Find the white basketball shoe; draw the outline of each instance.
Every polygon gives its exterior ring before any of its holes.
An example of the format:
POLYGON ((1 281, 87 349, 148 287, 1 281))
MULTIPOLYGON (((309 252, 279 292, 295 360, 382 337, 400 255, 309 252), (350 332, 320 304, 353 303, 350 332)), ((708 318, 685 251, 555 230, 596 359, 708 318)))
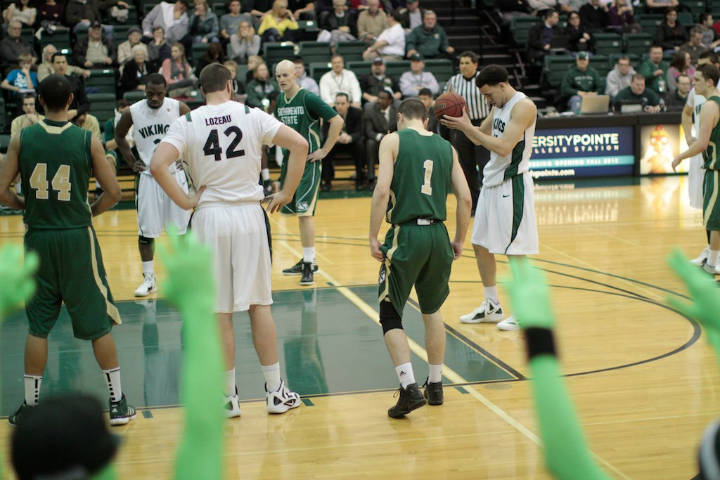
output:
POLYGON ((136 289, 134 293, 135 297, 144 297, 157 290, 157 286, 156 277, 152 274, 143 274, 144 279, 141 285, 136 289))
POLYGON ((270 392, 266 391, 267 411, 270 413, 279 414, 284 413, 293 408, 300 407, 301 401, 300 397, 297 393, 289 391, 286 387, 283 379, 280 384, 277 390, 270 392))
POLYGON ((468 314, 463 315, 459 318, 462 323, 474 324, 479 323, 497 323, 503 319, 503 313, 501 305, 489 299, 485 299, 480 306, 468 314))

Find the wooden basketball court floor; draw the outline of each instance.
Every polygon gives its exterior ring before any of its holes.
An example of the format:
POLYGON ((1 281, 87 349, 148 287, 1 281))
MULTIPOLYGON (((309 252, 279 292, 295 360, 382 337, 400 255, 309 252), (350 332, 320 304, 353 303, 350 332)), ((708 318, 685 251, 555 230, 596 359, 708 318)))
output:
MULTIPOLYGON (((283 372, 292 387, 303 395, 304 405, 282 416, 269 416, 264 409, 263 384, 245 315, 237 315, 237 368, 243 416, 226 423, 226 479, 294 478, 546 479, 520 333, 499 331, 492 325, 463 325, 456 319, 479 304, 483 292, 470 247, 453 268, 450 296, 442 310, 448 333, 444 406, 422 408, 401 421, 386 416, 397 382, 377 322, 376 286, 378 263, 370 257, 366 241, 370 198, 321 199, 317 217, 317 248, 320 267, 314 288, 300 288, 297 277, 282 277, 281 270, 299 259, 301 250, 295 218, 272 216, 274 259, 274 307, 283 372)), ((720 379, 718 365, 698 326, 663 305, 664 297, 686 293, 664 263, 671 246, 679 245, 688 256, 694 256, 705 246, 699 213, 688 206, 686 178, 662 177, 627 185, 540 185, 535 192, 541 247, 535 262, 547 272, 554 301, 561 358, 567 382, 596 460, 615 479, 690 479, 696 472, 696 447, 706 424, 720 415, 720 379)), ((131 294, 141 279, 134 209, 118 209, 95 219, 111 286, 125 322, 113 331, 119 347, 125 393, 143 411, 129 426, 113 430, 125 439, 117 464, 121 479, 169 479, 181 429, 182 410, 178 405, 178 375, 181 367, 180 318, 163 300, 136 301, 131 294)), ((106 391, 88 344, 74 340, 66 318, 51 335, 50 357, 42 394, 81 389, 106 400, 106 391)), ((22 356, 26 326, 22 312, 0 326, 0 415, 10 415, 22 399, 22 356)), ((426 375, 421 318, 412 301, 405 311, 405 325, 411 339, 416 376, 422 383, 426 375)), ((21 242, 23 227, 19 216, 0 216, 0 242, 21 242)), ((0 421, 0 447, 7 453, 8 423, 0 421)), ((501 275, 509 271, 503 257, 498 268, 501 275)), ((454 201, 447 202, 453 219, 454 201)))

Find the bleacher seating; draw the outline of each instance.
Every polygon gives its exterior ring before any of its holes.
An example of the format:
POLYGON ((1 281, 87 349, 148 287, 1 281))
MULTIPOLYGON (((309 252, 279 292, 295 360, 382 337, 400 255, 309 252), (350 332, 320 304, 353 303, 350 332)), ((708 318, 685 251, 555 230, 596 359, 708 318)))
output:
POLYGON ((526 45, 528 38, 528 34, 533 25, 542 21, 537 17, 514 17, 511 22, 510 29, 512 33, 513 39, 517 45, 526 45))
POLYGON ((688 29, 696 23, 694 17, 693 13, 685 11, 678 12, 678 23, 684 26, 688 29))
POLYGON ((642 31, 651 35, 653 37, 657 28, 662 22, 665 17, 661 14, 643 14, 637 16, 637 23, 642 27, 642 31))
POLYGON ((622 37, 616 33, 595 33, 594 35, 596 53, 603 55, 621 51, 623 47, 622 37))
POLYGON ((90 77, 85 80, 86 90, 92 93, 116 94, 116 83, 115 70, 109 68, 107 69, 92 69, 90 77))
POLYGON ((198 43, 193 45, 189 56, 188 61, 193 64, 196 64, 199 59, 203 56, 208 49, 209 45, 208 43, 198 43))
POLYGON ((123 98, 131 104, 132 104, 138 101, 145 99, 145 91, 136 90, 134 91, 130 91, 126 92, 123 94, 123 98))
POLYGON ((441 86, 454 74, 452 61, 448 59, 425 59, 425 70, 431 72, 436 78, 436 79, 441 86))
POLYGON ((370 75, 372 62, 360 61, 354 61, 350 62, 346 62, 346 66, 349 70, 353 71, 358 79, 365 76, 370 75))
POLYGON ((306 64, 313 63, 329 62, 331 54, 329 44, 325 43, 310 41, 304 41, 300 43, 299 55, 306 64))
POLYGON ((285 59, 291 59, 295 56, 293 43, 285 42, 278 42, 276 43, 265 43, 263 50, 263 57, 265 61, 270 67, 285 59))
POLYGON ((543 74, 545 81, 548 85, 555 88, 559 87, 565 74, 576 62, 575 58, 569 55, 548 55, 544 57, 543 74))
POLYGON ((625 51, 629 54, 641 55, 648 52, 653 43, 653 37, 648 33, 628 33, 624 35, 625 51))
POLYGON ((410 70, 410 61, 390 61, 386 63, 386 75, 397 80, 403 73, 410 70))
POLYGON ((44 32, 40 40, 41 49, 45 47, 46 45, 51 44, 55 46, 59 50, 67 49, 72 50, 69 30, 58 30, 52 33, 44 32))
POLYGON ((367 47, 364 42, 360 41, 353 41, 349 42, 338 42, 336 49, 337 53, 343 56, 345 62, 354 61, 362 61, 363 59, 362 55, 364 51, 367 47))
POLYGON ((320 77, 327 72, 331 70, 331 64, 327 62, 322 63, 311 63, 309 66, 309 74, 312 78, 318 82, 320 81, 320 77))
POLYGON ((97 117, 99 124, 102 125, 110 118, 114 118, 114 111, 116 104, 116 98, 115 94, 99 93, 94 93, 92 94, 88 94, 88 99, 90 102, 90 113, 97 117))

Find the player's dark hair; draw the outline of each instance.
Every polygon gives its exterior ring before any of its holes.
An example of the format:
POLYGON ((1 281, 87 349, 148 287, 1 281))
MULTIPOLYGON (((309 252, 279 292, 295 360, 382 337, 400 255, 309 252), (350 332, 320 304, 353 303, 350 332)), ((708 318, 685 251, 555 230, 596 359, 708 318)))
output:
POLYGON ((153 73, 148 75, 144 78, 146 78, 145 83, 147 84, 167 86, 167 83, 163 75, 159 73, 153 73))
POLYGON ((639 73, 632 74, 631 81, 633 81, 637 79, 642 79, 643 81, 645 80, 645 76, 639 73))
POLYGON ((472 63, 477 65, 479 63, 479 59, 478 55, 474 52, 470 51, 464 51, 458 55, 458 59, 467 58, 469 58, 472 63))
POLYGON ((710 64, 704 64, 697 67, 696 71, 701 72, 705 80, 711 80, 716 87, 720 78, 720 71, 716 65, 710 64))
POLYGON ((425 87, 421 89, 420 89, 418 93, 418 96, 426 96, 433 97, 432 92, 429 88, 425 88, 425 87))
POLYGON ((350 99, 348 94, 344 92, 339 92, 336 94, 336 98, 340 97, 344 97, 347 102, 350 102, 350 99))
POLYGON ((710 63, 717 64, 718 62, 718 58, 716 53, 711 50, 708 50, 699 55, 699 59, 708 59, 710 63))
POLYGON ((508 82, 508 72, 504 67, 495 64, 491 64, 482 69, 476 79, 476 84, 479 89, 486 85, 493 86, 497 85, 500 83, 508 82))
POLYGON ((205 66, 201 71, 199 80, 202 89, 205 94, 211 93, 223 90, 227 84, 227 82, 232 80, 232 75, 229 69, 223 65, 216 63, 205 66))
POLYGON ((46 110, 55 112, 64 110, 69 98, 72 93, 72 88, 69 82, 65 76, 53 74, 45 78, 39 85, 39 95, 42 99, 46 110))
POLYGON ((405 118, 409 120, 414 119, 425 120, 427 117, 427 110, 424 105, 419 99, 415 98, 410 98, 401 102, 401 103, 398 109, 398 113, 402 113, 405 118))
POLYGON ((57 51, 59 52, 54 53, 51 58, 51 63, 54 63, 56 57, 67 57, 67 54, 60 51, 57 51))

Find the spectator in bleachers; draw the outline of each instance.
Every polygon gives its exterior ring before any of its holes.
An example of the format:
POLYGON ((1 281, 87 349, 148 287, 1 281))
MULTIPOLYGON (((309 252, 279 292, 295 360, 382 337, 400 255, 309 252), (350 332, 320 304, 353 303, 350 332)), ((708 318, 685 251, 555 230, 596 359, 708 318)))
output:
POLYGON ((42 28, 55 27, 62 27, 64 20, 64 4, 53 0, 44 0, 46 1, 37 7, 37 21, 42 28))
POLYGON ((706 45, 702 44, 703 31, 699 26, 695 26, 690 29, 688 42, 682 45, 678 49, 679 52, 685 52, 690 55, 692 64, 696 63, 702 53, 709 49, 706 45))
POLYGON ((556 9, 558 4, 557 0, 528 0, 528 4, 531 10, 534 15, 538 15, 539 14, 547 9, 556 9))
POLYGON ((687 97, 692 87, 692 84, 689 76, 685 74, 680 74, 676 80, 676 87, 673 92, 667 91, 663 98, 667 111, 675 111, 679 112, 682 111, 687 101, 687 97))
POLYGON ((314 1, 304 0, 288 0, 288 7, 292 14, 295 20, 309 20, 316 21, 315 6, 314 1))
POLYGON ((702 33, 701 43, 708 48, 714 49, 720 45, 720 40, 717 33, 713 27, 714 20, 711 12, 702 12, 699 17, 700 22, 697 26, 702 33))
POLYGON ((437 24, 437 17, 434 11, 430 10, 426 10, 423 19, 423 25, 412 30, 407 39, 407 56, 408 58, 417 53, 426 58, 448 57, 454 53, 454 48, 449 45, 449 41, 447 35, 442 27, 437 24))
POLYGON ((655 42, 663 47, 663 49, 672 50, 686 42, 688 39, 688 35, 684 26, 678 23, 678 14, 676 9, 671 8, 666 12, 664 20, 657 28, 655 36, 655 42))
POLYGON ((591 0, 580 8, 579 13, 583 24, 591 31, 602 31, 610 24, 610 20, 607 4, 601 4, 600 0, 591 0))
MULTIPOLYGON (((330 152, 322 160, 322 180, 321 191, 328 191, 332 190, 332 181, 334 177, 334 162, 337 155, 342 153, 349 154, 353 159, 356 171, 356 178, 362 177, 364 164, 366 163, 366 157, 364 152, 363 129, 363 110, 351 106, 348 95, 342 91, 336 94, 334 108, 345 121, 337 141, 330 152)), ((328 125, 327 121, 324 128, 327 137, 328 125)))
POLYGON ((530 8, 527 0, 498 0, 495 4, 501 13, 501 17, 505 25, 509 26, 513 18, 530 16, 530 8))
POLYGON ((399 79, 400 90, 404 98, 409 98, 416 97, 422 88, 428 88, 434 96, 438 94, 439 90, 439 85, 434 75, 430 72, 423 71, 425 65, 421 54, 415 53, 410 59, 410 71, 404 72, 399 79))
POLYGON ((231 41, 231 36, 237 33, 241 22, 246 21, 252 26, 252 16, 241 13, 241 4, 240 0, 230 0, 228 7, 229 13, 222 15, 220 19, 220 38, 225 40, 226 42, 231 41))
POLYGON ((331 59, 331 70, 322 75, 319 85, 322 100, 332 107, 334 105, 335 97, 340 91, 348 94, 352 106, 360 108, 362 95, 359 82, 355 74, 351 71, 344 68, 344 60, 342 56, 338 54, 334 54, 331 59))
POLYGON ((245 103, 249 106, 256 107, 268 112, 270 94, 274 92, 279 92, 279 88, 275 80, 270 78, 268 67, 265 63, 259 63, 255 68, 253 72, 253 80, 248 83, 246 87, 247 97, 245 103))
POLYGON ((378 162, 379 144, 384 136, 397 130, 397 110, 393 105, 393 98, 392 93, 388 90, 381 90, 377 95, 377 101, 371 104, 371 108, 366 112, 364 117, 367 167, 367 174, 356 176, 356 187, 359 189, 368 186, 373 186, 375 181, 375 166, 378 162))
POLYGON ((219 23, 216 14, 210 9, 206 0, 195 0, 194 12, 189 21, 189 34, 193 44, 219 42, 219 23))
MULTIPOLYGON (((106 157, 109 157, 113 159, 113 163, 117 164, 117 144, 114 138, 114 134, 115 128, 123 112, 129 109, 130 105, 128 101, 122 98, 117 101, 116 107, 114 110, 114 117, 108 119, 103 126, 103 147, 106 151, 106 157)), ((131 126, 126 139, 131 147, 134 146, 134 141, 132 137, 132 126, 131 126)))
POLYGON ((102 22, 102 16, 98 5, 97 0, 69 0, 65 8, 66 24, 76 32, 87 30, 94 21, 102 22))
POLYGON ((166 59, 171 59, 171 47, 167 42, 165 36, 165 29, 161 26, 155 26, 152 31, 152 40, 147 44, 148 52, 148 62, 152 65, 152 69, 157 71, 166 59))
POLYGON ((186 58, 184 46, 179 42, 172 45, 171 50, 171 58, 164 60, 160 72, 166 80, 168 95, 172 97, 187 95, 194 85, 196 78, 191 67, 186 58))
POLYGON ((407 7, 399 10, 401 14, 401 23, 404 29, 409 32, 415 28, 422 26, 425 9, 421 8, 418 0, 407 0, 407 7))
POLYGON ((38 114, 36 110, 36 97, 34 93, 26 93, 22 99, 22 108, 23 114, 18 116, 12 121, 10 133, 11 139, 19 134, 21 130, 36 123, 43 118, 43 115, 38 114))
POLYGON ((86 68, 106 68, 110 66, 115 62, 116 56, 115 49, 111 41, 103 37, 103 30, 100 22, 94 22, 89 29, 88 36, 76 43, 73 54, 75 63, 86 68))
POLYGON ((293 61, 295 65, 295 73, 297 80, 298 85, 302 88, 309 91, 314 94, 320 96, 320 92, 319 87, 316 81, 311 77, 307 75, 304 62, 301 57, 295 57, 293 61))
POLYGON ((189 5, 188 0, 176 0, 176 3, 161 2, 145 15, 142 22, 143 35, 148 38, 153 37, 153 33, 158 26, 162 27, 166 41, 171 44, 181 41, 189 31, 189 24, 188 11, 189 5))
POLYGON ((367 48, 363 54, 364 61, 370 61, 379 56, 387 61, 398 60, 402 60, 405 53, 405 33, 400 22, 401 20, 401 15, 397 10, 387 17, 388 27, 380 34, 375 42, 367 48))
POLYGON ((365 110, 372 108, 372 103, 377 102, 379 92, 389 90, 394 100, 398 100, 402 98, 402 94, 399 90, 395 80, 385 74, 386 67, 383 59, 379 57, 373 60, 371 67, 371 73, 361 78, 361 84, 362 98, 366 101, 365 110))
POLYGON ((559 21, 559 16, 556 10, 549 9, 543 12, 543 21, 535 24, 529 29, 528 34, 527 46, 528 50, 528 57, 531 62, 541 63, 545 55, 550 52, 552 39, 560 33, 557 25, 559 21))
POLYGON ((623 55, 618 58, 614 69, 609 72, 606 79, 606 86, 605 93, 611 97, 611 100, 617 95, 620 90, 630 86, 632 77, 636 73, 631 64, 630 59, 627 55, 623 55))
POLYGON ((577 12, 583 5, 587 3, 588 0, 559 0, 558 4, 562 13, 568 14, 573 11, 577 12))
POLYGON ((244 93, 244 86, 242 82, 237 79, 238 64, 232 60, 227 60, 222 64, 231 71, 233 90, 233 100, 238 101, 238 96, 244 93))
POLYGON ((129 15, 129 4, 122 0, 99 0, 98 7, 103 17, 107 19, 111 18, 120 23, 125 23, 129 15))
POLYGON ((139 46, 145 50, 145 54, 146 60, 149 59, 148 47, 142 42, 142 31, 138 26, 133 26, 128 31, 128 40, 119 44, 117 51, 117 59, 121 72, 124 64, 128 61, 133 58, 134 55, 132 51, 135 46, 139 46))
POLYGON ((0 41, 0 62, 3 71, 7 71, 9 67, 13 67, 19 63, 19 56, 23 53, 33 53, 32 45, 22 40, 21 37, 22 24, 18 21, 13 21, 8 25, 7 32, 7 36, 0 41))
POLYGON ((261 44, 261 40, 260 36, 256 34, 254 29, 249 21, 240 21, 237 32, 234 32, 230 37, 230 41, 228 45, 228 57, 231 58, 241 64, 245 64, 250 56, 255 56, 260 54, 261 44))
POLYGON ((37 89, 38 83, 36 72, 31 71, 32 61, 32 56, 28 53, 22 53, 19 59, 19 68, 14 69, 9 72, 5 79, 0 83, 0 87, 4 89, 13 92, 10 97, 16 100, 22 100, 22 95, 31 91, 33 92, 37 89))
MULTIPOLYGON (((52 65, 52 57, 57 51, 53 44, 48 44, 43 48, 42 55, 42 63, 38 65, 37 70, 38 83, 48 76, 54 73, 54 69, 52 65)), ((90 76, 90 71, 73 65, 69 65, 67 70, 69 74, 81 75, 86 78, 90 76)))
POLYGON ((372 44, 387 26, 387 17, 385 12, 380 9, 380 0, 367 0, 367 8, 360 12, 357 22, 358 35, 359 39, 364 41, 368 44, 372 44))
POLYGON ((287 9, 287 0, 275 0, 271 11, 265 15, 258 29, 258 33, 265 42, 295 41, 295 33, 298 29, 298 25, 293 16, 292 12, 287 9))
POLYGON ((207 49, 204 53, 197 61, 195 66, 195 70, 198 76, 204 67, 212 63, 218 63, 222 64, 225 60, 225 55, 221 45, 216 42, 210 44, 207 49))
POLYGON ((567 98, 567 105, 569 110, 579 115, 583 97, 595 96, 603 91, 603 87, 601 77, 595 69, 589 66, 590 60, 588 52, 579 52, 576 58, 576 66, 568 71, 564 77, 561 84, 561 93, 562 97, 567 98))
POLYGON ((68 70, 68 64, 66 54, 57 51, 52 57, 52 65, 54 70, 53 74, 64 75, 69 82, 71 86, 73 94, 73 99, 68 112, 68 120, 75 121, 76 117, 89 111, 90 105, 85 92, 85 87, 83 77, 74 74, 70 74, 68 70))
POLYGON ((639 32, 641 28, 635 21, 633 8, 629 0, 616 0, 608 7, 609 19, 610 21, 609 26, 620 33, 630 32, 635 33, 639 32))
POLYGON ((632 76, 631 86, 621 90, 614 99, 614 103, 616 107, 622 104, 623 101, 641 101, 644 111, 651 113, 655 113, 660 111, 660 98, 656 92, 650 88, 646 88, 646 84, 645 77, 640 72, 632 76))
POLYGON ((665 13, 668 8, 677 8, 680 6, 678 0, 646 0, 645 5, 648 13, 665 13))
POLYGON ((121 95, 127 92, 137 90, 145 91, 145 84, 146 76, 154 72, 149 66, 147 60, 147 50, 143 49, 141 45, 135 45, 132 50, 133 58, 127 62, 123 70, 120 82, 121 95))
POLYGON ((434 101, 432 93, 429 89, 425 88, 420 90, 417 98, 423 103, 426 108, 428 112, 428 123, 427 127, 428 131, 435 133, 439 132, 438 128, 439 124, 438 120, 434 117, 434 101))
POLYGON ((695 71, 689 53, 680 51, 673 55, 670 65, 665 75, 666 83, 666 92, 670 94, 674 93, 676 89, 676 84, 677 78, 681 75, 685 75, 690 78, 694 78, 695 71))
POLYGON ((568 39, 568 50, 573 52, 586 51, 594 51, 594 38, 592 35, 582 23, 579 13, 575 12, 569 12, 567 19, 567 25, 564 32, 568 39))
POLYGON ((4 23, 8 24, 13 20, 19 21, 23 26, 30 27, 34 25, 36 20, 37 10, 29 6, 30 0, 15 0, 15 2, 10 4, 3 12, 4 23))
POLYGON ((662 93, 666 90, 665 79, 666 72, 669 68, 669 63, 663 60, 663 50, 661 46, 657 45, 653 45, 650 49, 649 58, 640 65, 639 69, 639 73, 645 77, 645 82, 644 86, 658 94, 662 93))
POLYGON ((319 24, 319 28, 328 32, 332 35, 339 36, 344 36, 349 40, 348 34, 353 40, 358 37, 357 26, 357 20, 356 13, 348 9, 347 4, 347 0, 332 0, 333 9, 329 11, 325 11, 320 14, 319 24))

